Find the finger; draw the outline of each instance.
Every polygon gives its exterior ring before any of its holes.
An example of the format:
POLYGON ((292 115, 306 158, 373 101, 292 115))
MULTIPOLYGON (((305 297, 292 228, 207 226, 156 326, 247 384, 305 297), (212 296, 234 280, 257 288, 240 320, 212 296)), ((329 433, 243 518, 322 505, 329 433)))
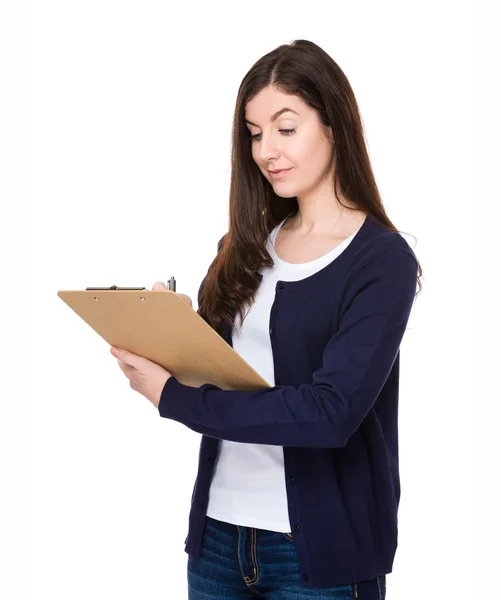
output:
POLYGON ((117 362, 118 362, 120 368, 129 379, 135 370, 135 369, 129 365, 128 365, 122 361, 118 360, 117 362))
POLYGON ((190 306, 191 308, 192 306, 192 302, 190 297, 184 294, 179 293, 178 295, 182 297, 190 306))
POLYGON ((167 290, 167 288, 165 284, 163 282, 159 281, 154 284, 152 290, 157 291, 167 290))

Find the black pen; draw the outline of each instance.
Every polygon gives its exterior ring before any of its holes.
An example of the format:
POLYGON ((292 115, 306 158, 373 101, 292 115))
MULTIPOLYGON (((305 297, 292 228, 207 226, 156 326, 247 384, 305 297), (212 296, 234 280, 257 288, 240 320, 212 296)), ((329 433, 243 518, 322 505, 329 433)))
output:
POLYGON ((171 291, 176 291, 176 281, 174 277, 171 277, 167 284, 167 289, 171 291))

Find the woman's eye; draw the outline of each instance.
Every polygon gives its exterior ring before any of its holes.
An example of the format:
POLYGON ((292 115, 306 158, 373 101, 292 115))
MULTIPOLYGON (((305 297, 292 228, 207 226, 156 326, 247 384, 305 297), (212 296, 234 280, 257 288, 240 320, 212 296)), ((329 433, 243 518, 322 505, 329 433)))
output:
MULTIPOLYGON (((283 135, 288 136, 292 135, 295 131, 295 129, 281 129, 279 130, 282 134, 283 135)), ((249 137, 249 138, 251 141, 258 138, 262 134, 256 134, 249 137)))

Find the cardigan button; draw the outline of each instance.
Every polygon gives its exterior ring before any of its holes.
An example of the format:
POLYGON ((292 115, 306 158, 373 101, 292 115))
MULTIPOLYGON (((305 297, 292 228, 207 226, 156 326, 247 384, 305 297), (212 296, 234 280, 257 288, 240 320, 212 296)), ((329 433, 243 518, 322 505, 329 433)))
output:
POLYGON ((293 477, 289 477, 289 480, 288 480, 290 484, 294 484, 295 482, 295 478, 293 477))
POLYGON ((301 530, 299 525, 295 525, 294 530, 296 533, 300 533, 301 530))
POLYGON ((278 285, 279 289, 284 289, 285 287, 285 283, 283 281, 279 281, 281 282, 278 282, 278 285))
POLYGON ((270 328, 269 331, 270 336, 273 336, 275 332, 275 329, 274 328, 270 328))
POLYGON ((280 379, 278 378, 276 378, 276 385, 280 385, 280 379))
POLYGON ((305 581, 309 581, 309 575, 305 573, 304 575, 303 573, 303 578, 305 581))

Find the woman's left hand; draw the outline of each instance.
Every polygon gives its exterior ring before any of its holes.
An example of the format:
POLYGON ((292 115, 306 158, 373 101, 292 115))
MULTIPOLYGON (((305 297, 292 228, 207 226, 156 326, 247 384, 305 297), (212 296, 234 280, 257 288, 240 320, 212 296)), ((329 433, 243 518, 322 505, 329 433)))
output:
POLYGON ((158 409, 161 394, 166 382, 173 375, 159 365, 145 358, 130 352, 124 349, 119 349, 112 346, 110 349, 111 353, 118 359, 118 363, 120 367, 130 381, 130 387, 144 396, 158 409))

